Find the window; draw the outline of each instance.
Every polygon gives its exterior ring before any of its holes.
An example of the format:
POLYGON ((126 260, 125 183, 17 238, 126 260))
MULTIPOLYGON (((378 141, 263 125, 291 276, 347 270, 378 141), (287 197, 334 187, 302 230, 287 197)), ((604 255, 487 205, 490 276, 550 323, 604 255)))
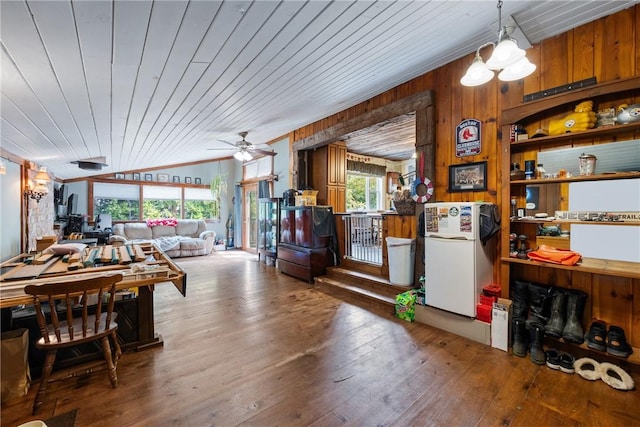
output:
POLYGON ((213 197, 209 189, 195 188, 184 188, 184 219, 202 219, 206 220, 211 219, 215 219, 220 220, 220 208, 217 201, 213 197))
POLYGON ((181 207, 182 196, 180 187, 166 186, 157 186, 143 185, 143 211, 144 219, 171 218, 181 218, 182 205, 181 207))
POLYGON ((382 209, 382 205, 384 200, 384 194, 383 181, 382 177, 370 175, 360 174, 350 172, 347 174, 346 199, 347 211, 359 210, 374 211, 382 209))
POLYGON ((252 161, 246 162, 243 166, 243 172, 244 180, 249 180, 266 176, 273 174, 273 156, 265 156, 252 161))
POLYGON ((109 214, 114 221, 138 220, 140 218, 139 189, 138 185, 117 184, 105 183, 93 183, 93 192, 94 196, 93 201, 93 215, 104 214, 109 214))

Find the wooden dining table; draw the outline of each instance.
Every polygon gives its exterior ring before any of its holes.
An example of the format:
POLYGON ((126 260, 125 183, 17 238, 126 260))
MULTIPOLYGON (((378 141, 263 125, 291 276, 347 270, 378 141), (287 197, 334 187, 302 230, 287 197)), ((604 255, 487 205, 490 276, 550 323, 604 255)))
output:
POLYGON ((85 248, 82 252, 81 261, 72 270, 70 261, 59 254, 49 257, 46 252, 30 254, 21 254, 0 264, 0 308, 3 312, 3 322, 10 318, 11 312, 15 307, 33 304, 32 297, 24 293, 24 288, 29 284, 43 284, 80 278, 89 278, 117 272, 123 274, 123 280, 117 283, 117 290, 131 290, 136 293, 137 307, 137 341, 125 344, 124 349, 133 348, 139 350, 164 344, 161 336, 155 331, 154 318, 153 291, 157 285, 173 284, 182 295, 186 296, 187 283, 185 272, 169 257, 153 243, 142 243, 133 245, 107 248, 99 246, 85 248), (113 254, 113 259, 104 259, 100 257, 86 260, 97 253, 104 253, 108 250, 108 254, 113 254))

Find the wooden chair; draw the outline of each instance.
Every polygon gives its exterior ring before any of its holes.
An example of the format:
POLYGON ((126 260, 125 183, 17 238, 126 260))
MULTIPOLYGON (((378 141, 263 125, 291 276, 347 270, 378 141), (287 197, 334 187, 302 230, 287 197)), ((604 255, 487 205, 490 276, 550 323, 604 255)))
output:
POLYGON ((115 300, 116 283, 123 279, 121 273, 90 278, 82 278, 38 285, 29 285, 25 287, 25 293, 33 296, 37 320, 42 337, 35 344, 37 348, 47 351, 40 383, 33 406, 33 415, 37 414, 43 403, 58 349, 82 344, 93 341, 100 342, 108 370, 109 379, 113 388, 117 388, 117 375, 116 371, 117 361, 121 355, 121 350, 116 336, 117 324, 115 320, 117 313, 113 313, 115 300), (115 348, 115 354, 112 353, 108 337, 112 338, 115 348), (81 311, 81 317, 73 318, 73 311, 81 311), (43 310, 47 305, 51 308, 50 315, 43 310), (102 300, 102 304, 96 303, 102 300))

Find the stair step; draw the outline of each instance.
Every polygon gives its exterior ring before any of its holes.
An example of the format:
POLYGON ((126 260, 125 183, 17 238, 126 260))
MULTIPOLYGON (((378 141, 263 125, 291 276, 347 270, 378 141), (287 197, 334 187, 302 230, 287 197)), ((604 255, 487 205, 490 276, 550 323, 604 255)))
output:
POLYGON ((384 313, 394 315, 395 311, 395 297, 378 293, 362 287, 345 283, 326 276, 315 277, 315 286, 318 290, 336 297, 363 307, 384 313))
POLYGON ((366 289, 377 294, 385 295, 395 299, 396 295, 404 292, 410 289, 409 287, 404 287, 391 284, 387 279, 363 273, 334 267, 327 270, 327 274, 323 276, 332 279, 336 281, 366 289))

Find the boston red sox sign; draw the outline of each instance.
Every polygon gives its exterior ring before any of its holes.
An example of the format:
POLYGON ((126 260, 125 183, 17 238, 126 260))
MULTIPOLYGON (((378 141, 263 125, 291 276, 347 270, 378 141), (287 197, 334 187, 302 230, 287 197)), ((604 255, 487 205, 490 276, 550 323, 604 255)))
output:
POLYGON ((456 128, 456 157, 462 157, 476 155, 481 152, 481 121, 474 119, 465 119, 456 128))

